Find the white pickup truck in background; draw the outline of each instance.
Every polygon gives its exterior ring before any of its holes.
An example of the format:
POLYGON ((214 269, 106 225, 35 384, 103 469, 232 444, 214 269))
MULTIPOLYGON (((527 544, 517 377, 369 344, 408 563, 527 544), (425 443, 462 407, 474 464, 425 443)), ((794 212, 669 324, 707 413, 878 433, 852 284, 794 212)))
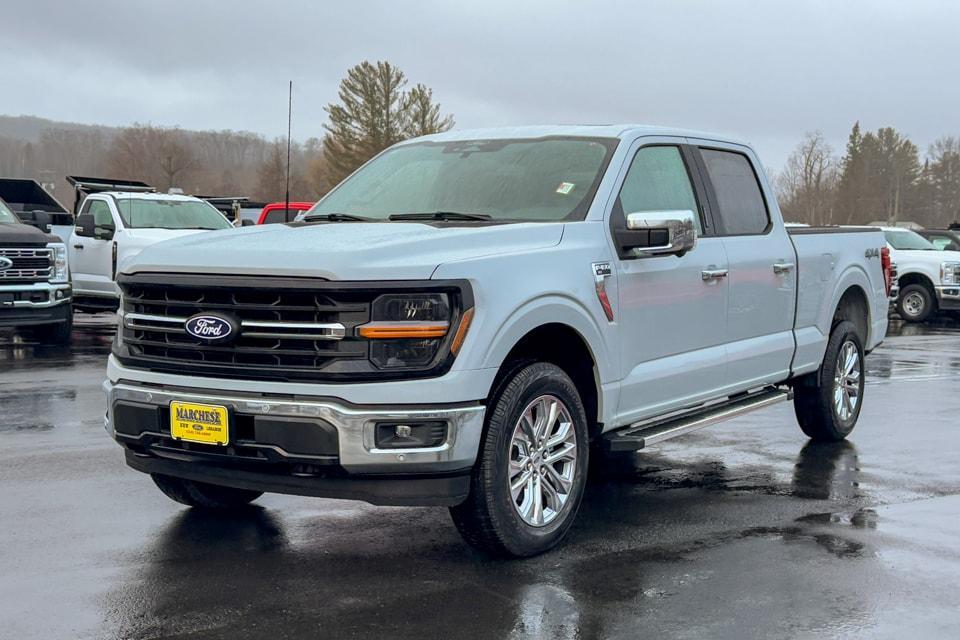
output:
POLYGON ((939 250, 930 240, 911 230, 897 227, 884 227, 883 231, 893 260, 896 264, 899 289, 895 305, 898 315, 907 322, 922 322, 940 312, 960 312, 960 251, 939 250))
POLYGON ((75 225, 67 243, 74 296, 74 307, 79 310, 93 312, 117 309, 120 292, 115 280, 118 265, 125 259, 135 255, 146 247, 163 241, 211 230, 231 229, 231 224, 221 213, 208 203, 195 197, 144 192, 100 191, 86 196, 80 205, 75 225))
POLYGON ((628 125, 544 127, 445 133, 400 143, 376 157, 320 200, 299 223, 236 229, 154 245, 123 264, 118 280, 123 296, 118 333, 108 365, 108 432, 124 447, 128 466, 148 474, 171 499, 199 508, 229 508, 247 503, 266 491, 360 499, 376 504, 445 505, 466 541, 493 554, 520 556, 540 553, 558 543, 572 523, 583 495, 588 466, 602 452, 631 452, 737 415, 792 398, 801 430, 815 440, 840 440, 854 429, 864 400, 864 356, 885 338, 891 275, 884 235, 875 228, 786 228, 758 158, 748 145, 721 137, 666 129, 628 125))

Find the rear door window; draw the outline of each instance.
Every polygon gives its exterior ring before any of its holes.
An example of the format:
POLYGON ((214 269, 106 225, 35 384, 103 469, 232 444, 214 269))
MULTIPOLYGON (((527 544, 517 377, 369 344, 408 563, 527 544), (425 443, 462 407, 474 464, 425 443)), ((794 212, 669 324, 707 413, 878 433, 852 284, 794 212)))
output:
POLYGON ((769 214, 757 176, 748 158, 740 153, 714 149, 701 148, 700 152, 711 184, 713 188, 721 226, 725 235, 753 235, 765 233, 770 224, 769 214))

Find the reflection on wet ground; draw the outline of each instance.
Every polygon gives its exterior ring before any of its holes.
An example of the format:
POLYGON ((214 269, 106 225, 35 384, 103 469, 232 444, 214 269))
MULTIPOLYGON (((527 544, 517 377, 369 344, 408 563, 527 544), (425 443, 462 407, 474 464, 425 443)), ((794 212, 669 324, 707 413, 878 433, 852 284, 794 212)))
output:
POLYGON ((119 451, 102 432, 100 384, 111 331, 109 316, 78 327, 75 348, 49 353, 27 345, 7 349, 32 352, 19 359, 0 355, 0 532, 0 627, 9 637, 204 638, 318 637, 633 638, 640 636, 735 638, 868 636, 955 637, 960 633, 960 536, 955 525, 960 506, 960 473, 954 415, 960 410, 955 374, 960 347, 948 324, 893 337, 869 358, 870 384, 860 425, 849 442, 818 445, 804 440, 786 404, 639 453, 594 462, 586 501, 566 545, 551 554, 520 562, 494 561, 474 553, 461 542, 443 509, 379 508, 351 502, 267 495, 246 511, 216 516, 184 510, 162 497, 146 477, 124 469, 119 451))

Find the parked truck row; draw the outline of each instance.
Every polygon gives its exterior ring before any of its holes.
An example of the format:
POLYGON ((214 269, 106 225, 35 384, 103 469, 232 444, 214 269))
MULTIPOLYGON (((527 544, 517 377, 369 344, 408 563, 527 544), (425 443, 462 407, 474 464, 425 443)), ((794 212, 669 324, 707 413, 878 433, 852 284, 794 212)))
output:
POLYGON ((446 506, 465 540, 490 553, 512 556, 534 555, 555 546, 571 527, 583 496, 588 468, 602 455, 632 452, 725 419, 791 399, 802 432, 816 440, 840 440, 855 428, 864 400, 864 356, 884 339, 893 274, 884 232, 873 228, 787 228, 758 158, 748 145, 719 136, 640 126, 570 126, 451 132, 400 143, 378 155, 291 224, 213 231, 148 246, 116 267, 121 298, 117 334, 107 368, 105 429, 123 447, 129 467, 151 475, 161 492, 180 503, 203 509, 236 508, 267 492, 359 499, 377 504, 446 506))
POLYGON ((246 198, 199 197, 158 193, 152 186, 139 181, 67 176, 76 193, 70 212, 33 180, 2 178, 0 184, 0 288, 0 326, 31 330, 36 338, 48 344, 62 344, 70 339, 73 311, 87 312, 116 311, 121 294, 116 282, 118 265, 150 245, 206 231, 232 228, 231 218, 238 224, 267 224, 291 221, 311 204, 298 202, 258 204, 253 219, 245 217, 246 198), (53 294, 46 296, 47 286, 53 294))

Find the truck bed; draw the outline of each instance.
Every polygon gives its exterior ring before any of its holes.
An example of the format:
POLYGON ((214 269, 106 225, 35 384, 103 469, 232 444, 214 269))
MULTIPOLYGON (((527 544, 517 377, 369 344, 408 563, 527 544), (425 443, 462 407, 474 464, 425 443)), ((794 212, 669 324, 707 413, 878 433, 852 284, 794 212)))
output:
POLYGON ((797 256, 798 277, 795 331, 797 346, 792 369, 795 375, 816 370, 821 362, 833 321, 833 314, 843 294, 852 286, 858 286, 864 293, 863 302, 868 306, 869 326, 865 327, 864 346, 868 352, 881 342, 886 332, 887 316, 887 296, 880 254, 880 249, 886 245, 882 231, 873 227, 787 227, 797 256))
POLYGON ((21 221, 32 226, 38 226, 34 212, 44 212, 49 215, 49 226, 41 231, 50 232, 63 238, 64 231, 69 238, 69 230, 73 225, 73 216, 63 205, 47 192, 36 181, 28 179, 6 178, 0 178, 0 197, 16 214, 21 221))

